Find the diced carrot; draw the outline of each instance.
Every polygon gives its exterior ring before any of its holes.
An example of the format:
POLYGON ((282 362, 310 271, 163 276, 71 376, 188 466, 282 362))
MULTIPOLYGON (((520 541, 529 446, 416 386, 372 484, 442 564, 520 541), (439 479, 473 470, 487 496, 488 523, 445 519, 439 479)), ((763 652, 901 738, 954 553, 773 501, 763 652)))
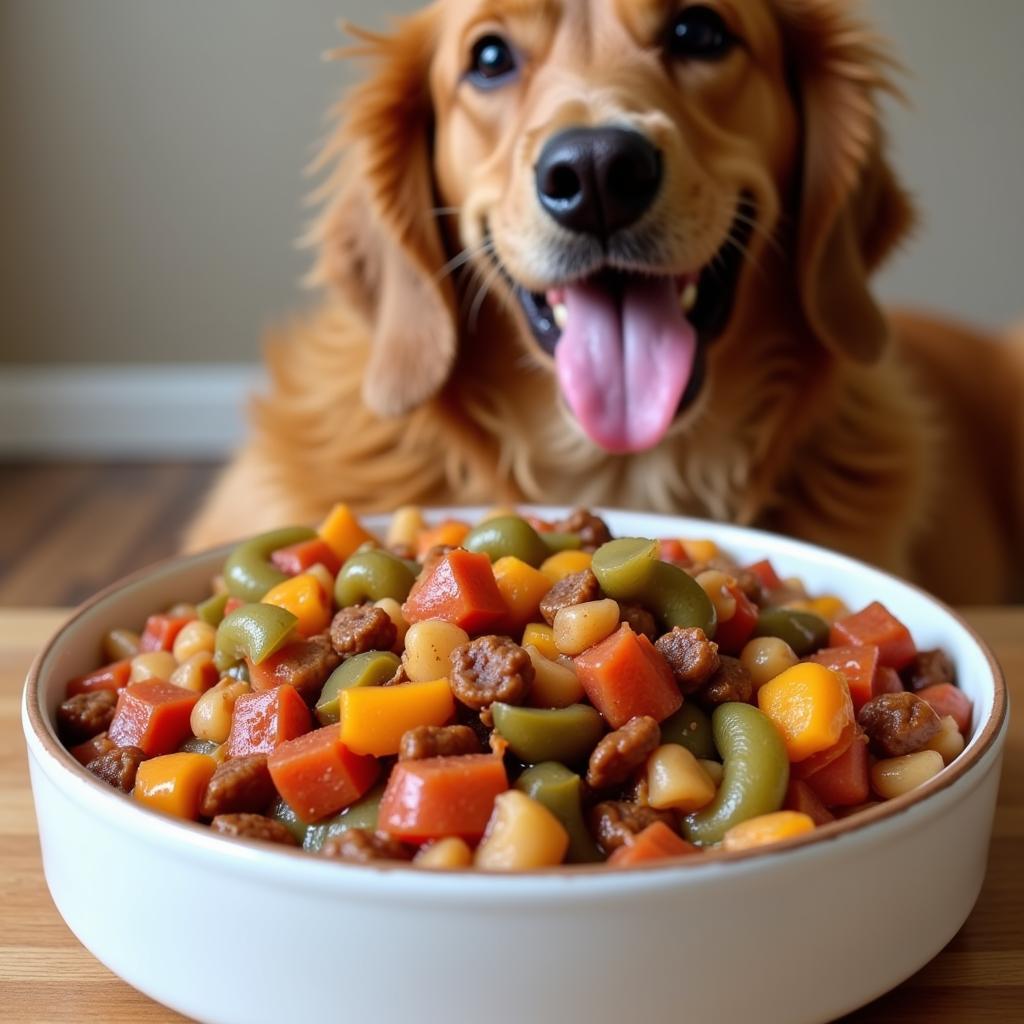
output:
POLYGON ((120 691, 113 719, 108 730, 109 737, 117 746, 137 746, 151 757, 170 753, 191 735, 190 715, 201 694, 161 681, 148 681, 129 685, 120 691))
POLYGON ((378 827, 396 838, 411 842, 420 843, 455 835, 471 843, 480 839, 491 815, 496 797, 509 788, 502 758, 486 754, 473 754, 454 757, 440 757, 396 762, 392 771, 379 806, 378 827))
POLYGON ((271 752, 283 743, 309 731, 312 723, 310 712, 294 687, 286 684, 266 691, 243 694, 235 701, 226 748, 229 757, 271 752))
POLYGON ((283 608, 296 616, 297 620, 294 627, 300 636, 309 637, 325 631, 330 625, 333 610, 332 599, 324 590, 323 586, 315 575, 304 573, 292 577, 272 587, 261 599, 261 603, 273 605, 283 608))
POLYGON ((141 763, 138 768, 133 795, 138 802, 160 812, 187 820, 197 820, 204 792, 216 768, 216 762, 212 757, 199 753, 178 752, 155 757, 141 763))
POLYGON ((638 864, 700 853, 697 847, 683 839, 663 822, 657 821, 648 826, 625 844, 614 850, 607 860, 607 864, 618 867, 628 867, 638 864))
POLYGON ((470 633, 484 632, 500 623, 507 616, 507 608, 498 589, 489 559, 486 554, 457 549, 449 552, 435 563, 431 570, 417 580, 401 610, 409 624, 433 618, 440 618, 453 623, 470 633))
POLYGON ((948 715, 953 717, 961 734, 966 738, 970 729, 973 710, 972 702, 965 693, 952 683, 940 683, 929 686, 917 691, 917 695, 931 705, 941 719, 948 715))
POLYGON ((858 733, 854 740, 842 755, 804 780, 826 807, 853 806, 865 802, 870 795, 868 748, 864 734, 858 733))
POLYGON ((281 744, 268 757, 267 764, 276 789, 285 802, 305 821, 312 822, 341 810, 362 797, 376 781, 380 768, 376 757, 353 754, 340 740, 337 727, 332 725, 315 730, 281 744))
POLYGON ((855 719, 852 702, 845 680, 834 671, 816 663, 802 662, 787 669, 760 687, 757 693, 758 708, 772 720, 784 740, 790 762, 799 762, 836 744, 845 728, 855 719))
POLYGON ((331 549, 341 564, 364 543, 376 539, 364 529, 346 504, 340 503, 333 507, 318 529, 318 535, 331 549))
POLYGON ((876 676, 878 668, 879 648, 875 645, 867 644, 860 646, 848 646, 824 648, 811 655, 808 660, 826 667, 841 674, 847 682, 855 711, 859 711, 863 704, 879 693, 876 687, 876 676))
POLYGON ((844 754, 858 734, 858 727, 855 721, 851 721, 842 731, 836 743, 798 763, 790 764, 790 777, 801 780, 821 769, 844 754))
POLYGON ((281 685, 288 684, 294 685, 306 702, 311 703, 319 696, 326 678, 326 671, 334 665, 333 661, 324 663, 325 653, 321 640, 302 638, 286 644, 258 664, 246 659, 251 689, 256 692, 269 690, 281 685))
POLYGON ((171 651, 175 640, 178 634, 184 626, 195 619, 196 615, 172 616, 165 614, 156 614, 148 617, 143 631, 140 638, 139 648, 141 652, 164 651, 171 651))
POLYGON ((127 685, 129 680, 131 669, 131 659, 124 659, 106 665, 94 671, 74 678, 67 683, 66 697, 71 697, 79 694, 101 690, 107 690, 116 691, 127 685))
POLYGON ((469 523, 457 520, 448 520, 436 526, 421 531, 417 539, 416 552, 417 558, 421 560, 429 552, 431 548, 440 546, 455 547, 460 546, 470 530, 469 523))
POLYGON ((879 648, 879 664, 893 668, 898 671, 905 667, 916 655, 916 647, 907 627, 890 613, 880 602, 873 602, 860 611, 837 619, 831 626, 830 647, 874 645, 879 648))
POLYGON ((777 590, 782 587, 782 581, 768 559, 763 559, 746 567, 746 571, 751 573, 756 577, 765 591, 770 592, 777 590))
POLYGON ((726 589, 735 602, 735 610, 732 616, 726 620, 718 619, 714 637, 722 654, 737 655, 753 633, 758 619, 759 609, 743 592, 736 584, 727 584, 726 589))
POLYGON ((503 625, 508 632, 517 632, 537 617, 540 600, 551 589, 551 581, 546 575, 515 556, 505 556, 494 562, 492 569, 499 592, 508 610, 508 614, 503 625))
POLYGON ((110 740, 107 732, 103 732, 79 745, 69 748, 69 752, 81 765, 87 765, 93 760, 113 749, 116 745, 110 740))
POLYGON ((225 603, 224 612, 225 617, 234 611, 243 606, 246 602, 242 599, 234 596, 230 596, 225 603))
POLYGON ((407 730, 424 725, 442 726, 454 716, 455 705, 448 679, 443 678, 432 681, 413 682, 387 687, 374 686, 352 687, 341 691, 339 704, 340 716, 340 740, 355 753, 382 756, 398 753, 402 736, 407 730))
POLYGON ((658 555, 661 560, 685 567, 690 565, 691 561, 681 541, 673 538, 663 538, 658 541, 658 555))
POLYGON ((619 728, 636 715, 649 715, 660 722, 682 706, 682 694, 666 661, 645 636, 637 634, 624 622, 617 630, 604 640, 584 651, 574 659, 578 677, 590 701, 614 728, 619 728))
POLYGON ((814 791, 806 782, 791 778, 782 809, 794 811, 808 815, 816 825, 822 825, 834 820, 834 816, 825 806, 814 791))
POLYGON ((275 567, 290 575, 297 575, 305 572, 317 563, 323 565, 335 576, 341 567, 341 561, 330 546, 320 536, 273 551, 270 560, 275 567))

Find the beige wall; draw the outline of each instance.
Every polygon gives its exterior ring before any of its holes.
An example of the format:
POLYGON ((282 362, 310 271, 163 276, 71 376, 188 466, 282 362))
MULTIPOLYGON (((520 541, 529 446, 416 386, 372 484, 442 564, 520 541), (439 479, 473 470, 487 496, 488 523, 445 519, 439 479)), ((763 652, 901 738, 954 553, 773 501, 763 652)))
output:
MULTIPOLYGON (((297 285, 308 259, 292 246, 304 219, 302 171, 322 126, 322 113, 345 79, 346 69, 318 58, 340 38, 333 26, 338 15, 381 24, 381 4, 363 0, 0 0, 0 362, 254 360, 261 330, 305 301, 297 285)), ((907 84, 916 109, 892 116, 897 159, 927 212, 927 225, 882 281, 885 296, 940 307, 996 325, 1023 312, 1021 169, 1024 165, 1024 77, 1019 46, 1024 33, 1024 0, 872 0, 870 6, 916 74, 907 84)))

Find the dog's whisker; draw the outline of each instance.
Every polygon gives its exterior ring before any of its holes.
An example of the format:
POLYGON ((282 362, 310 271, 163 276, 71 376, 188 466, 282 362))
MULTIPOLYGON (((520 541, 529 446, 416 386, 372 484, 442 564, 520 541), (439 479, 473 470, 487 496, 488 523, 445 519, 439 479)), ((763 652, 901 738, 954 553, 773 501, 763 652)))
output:
POLYGON ((492 252, 493 243, 489 238, 485 238, 482 242, 475 246, 468 246, 464 248, 441 267, 437 274, 436 279, 439 283, 479 255, 486 255, 492 252))

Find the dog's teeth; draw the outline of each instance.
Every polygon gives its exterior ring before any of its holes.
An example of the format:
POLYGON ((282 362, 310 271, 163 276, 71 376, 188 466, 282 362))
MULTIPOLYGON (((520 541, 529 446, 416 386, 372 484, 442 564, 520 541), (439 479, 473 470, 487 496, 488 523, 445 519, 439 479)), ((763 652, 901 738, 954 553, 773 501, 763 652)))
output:
POLYGON ((687 313, 691 312, 695 306, 698 298, 698 287, 696 282, 690 281, 685 286, 680 297, 680 304, 683 311, 687 313))
POLYGON ((556 303, 552 308, 553 316, 555 323, 560 330, 564 330, 568 321, 568 311, 567 306, 563 303, 556 303))

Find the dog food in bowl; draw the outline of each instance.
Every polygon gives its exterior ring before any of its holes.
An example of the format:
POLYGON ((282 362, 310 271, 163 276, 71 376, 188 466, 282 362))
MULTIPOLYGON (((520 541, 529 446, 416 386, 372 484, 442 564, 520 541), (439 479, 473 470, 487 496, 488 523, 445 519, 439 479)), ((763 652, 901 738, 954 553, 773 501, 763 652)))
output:
POLYGON ((57 725, 69 750, 94 775, 151 809, 208 825, 222 837, 265 840, 346 862, 409 861, 424 867, 506 870, 605 862, 614 867, 769 845, 909 791, 941 772, 962 750, 971 725, 971 702, 956 685, 952 661, 940 650, 920 651, 896 614, 877 602, 852 610, 830 595, 809 596, 797 579, 779 579, 768 560, 740 566, 709 540, 614 538, 601 519, 581 509, 560 523, 501 513, 473 525, 452 519, 429 527, 413 507, 398 511, 382 544, 341 505, 318 528, 277 529, 236 546, 206 601, 162 610, 140 609, 141 633, 115 628, 104 637, 105 664, 68 682, 57 725))

